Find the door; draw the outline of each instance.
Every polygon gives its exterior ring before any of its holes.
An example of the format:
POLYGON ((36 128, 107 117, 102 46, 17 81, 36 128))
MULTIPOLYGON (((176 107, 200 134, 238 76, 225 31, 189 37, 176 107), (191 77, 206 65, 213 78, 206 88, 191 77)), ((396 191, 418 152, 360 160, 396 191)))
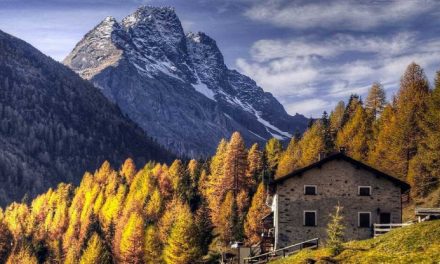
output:
POLYGON ((390 224, 391 222, 391 214, 389 213, 380 213, 380 220, 379 218, 380 224, 390 224))

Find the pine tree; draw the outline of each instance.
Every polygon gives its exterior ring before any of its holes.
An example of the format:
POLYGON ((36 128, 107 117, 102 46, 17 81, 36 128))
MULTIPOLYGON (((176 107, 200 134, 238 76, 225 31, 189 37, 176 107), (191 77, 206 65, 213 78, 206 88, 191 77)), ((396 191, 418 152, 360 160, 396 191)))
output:
POLYGON ((111 255, 109 254, 100 238, 96 233, 92 235, 87 244, 87 247, 83 253, 80 260, 80 264, 99 263, 105 264, 106 263, 112 263, 111 259, 111 255))
POLYGON ((176 221, 171 230, 171 232, 164 249, 163 254, 165 263, 172 264, 190 264, 195 262, 199 256, 199 251, 197 241, 196 226, 195 228, 194 222, 189 206, 185 205, 177 217, 176 221))
POLYGON ((132 212, 128 220, 123 229, 122 235, 119 247, 120 249, 120 255, 121 263, 139 264, 143 262, 144 234, 144 224, 141 216, 137 212, 132 212))
POLYGON ((330 215, 331 220, 328 224, 327 229, 327 245, 330 249, 332 253, 333 256, 340 254, 343 249, 344 236, 344 232, 345 228, 343 224, 342 225, 343 217, 341 213, 343 208, 339 205, 335 207, 335 213, 330 215))
POLYGON ((277 139, 276 138, 272 138, 266 143, 265 150, 265 155, 267 162, 268 169, 271 175, 274 175, 276 171, 279 162, 283 149, 281 142, 277 139))
POLYGON ((386 96, 385 91, 380 83, 376 82, 375 82, 370 89, 367 98, 365 106, 368 113, 376 120, 381 113, 382 113, 384 108, 386 104, 386 96))
POLYGON ((260 241, 260 235, 263 229, 262 218, 270 212, 270 208, 265 204, 266 198, 266 193, 265 188, 263 183, 259 183, 257 191, 252 198, 252 203, 246 218, 246 221, 244 227, 246 237, 249 245, 254 245, 260 241))

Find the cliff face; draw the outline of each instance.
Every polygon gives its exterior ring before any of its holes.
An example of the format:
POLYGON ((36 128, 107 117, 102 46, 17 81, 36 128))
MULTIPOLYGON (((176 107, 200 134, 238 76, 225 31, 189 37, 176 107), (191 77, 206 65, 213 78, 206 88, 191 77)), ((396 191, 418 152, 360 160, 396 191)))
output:
POLYGON ((269 93, 264 92, 253 80, 233 70, 228 69, 224 63, 223 57, 214 40, 203 33, 184 33, 179 19, 172 8, 142 7, 119 22, 109 16, 86 35, 63 62, 84 78, 91 81, 112 101, 119 105, 122 111, 143 128, 146 132, 175 153, 194 157, 198 157, 213 153, 218 142, 222 138, 229 137, 233 131, 240 131, 248 143, 261 142, 272 137, 287 140, 297 128, 302 133, 308 120, 302 115, 289 116, 280 103, 269 93))

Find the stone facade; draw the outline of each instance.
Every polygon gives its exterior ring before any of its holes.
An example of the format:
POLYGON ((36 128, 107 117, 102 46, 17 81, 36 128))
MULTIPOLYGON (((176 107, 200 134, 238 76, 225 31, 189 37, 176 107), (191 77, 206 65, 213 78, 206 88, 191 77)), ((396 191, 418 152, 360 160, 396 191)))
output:
POLYGON ((336 204, 342 206, 343 223, 345 227, 345 237, 346 241, 364 239, 372 237, 373 228, 359 228, 358 212, 371 212, 371 225, 379 222, 379 213, 391 213, 391 223, 402 223, 401 185, 390 179, 379 175, 373 171, 358 166, 344 159, 333 159, 316 167, 311 168, 297 175, 276 182, 276 194, 274 207, 275 235, 275 247, 280 248, 314 238, 319 238, 324 242, 326 238, 326 228, 330 218, 330 214, 334 213, 336 204), (304 226, 304 211, 316 211, 317 219, 316 227, 304 226), (317 195, 304 195, 304 185, 317 185, 317 195), (358 186, 371 186, 371 196, 358 196, 358 186))

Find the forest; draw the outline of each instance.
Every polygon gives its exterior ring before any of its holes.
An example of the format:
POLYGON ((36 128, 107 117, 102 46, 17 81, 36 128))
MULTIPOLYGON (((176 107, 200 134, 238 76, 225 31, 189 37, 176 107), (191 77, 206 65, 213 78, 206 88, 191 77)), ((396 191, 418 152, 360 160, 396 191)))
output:
POLYGON ((93 173, 86 172, 79 186, 62 183, 55 189, 50 189, 33 200, 13 203, 4 209, 0 209, 0 263, 23 263, 212 263, 235 241, 244 241, 248 246, 258 242, 261 229, 261 218, 271 211, 265 202, 271 180, 318 160, 319 156, 331 154, 343 147, 348 155, 406 181, 411 184, 411 202, 433 206, 440 206, 440 190, 438 186, 440 175, 440 71, 431 86, 420 65, 413 63, 408 66, 401 79, 400 88, 389 103, 386 99, 385 88, 379 83, 373 83, 366 98, 351 94, 347 103, 339 102, 330 114, 323 113, 322 118, 310 121, 307 131, 301 135, 297 133, 286 147, 276 139, 269 140, 265 146, 252 145, 248 148, 240 134, 236 132, 228 140, 224 139, 219 144, 215 155, 206 160, 175 161, 170 164, 150 162, 138 169, 130 157, 117 169, 111 167, 120 165, 105 162, 93 173))

